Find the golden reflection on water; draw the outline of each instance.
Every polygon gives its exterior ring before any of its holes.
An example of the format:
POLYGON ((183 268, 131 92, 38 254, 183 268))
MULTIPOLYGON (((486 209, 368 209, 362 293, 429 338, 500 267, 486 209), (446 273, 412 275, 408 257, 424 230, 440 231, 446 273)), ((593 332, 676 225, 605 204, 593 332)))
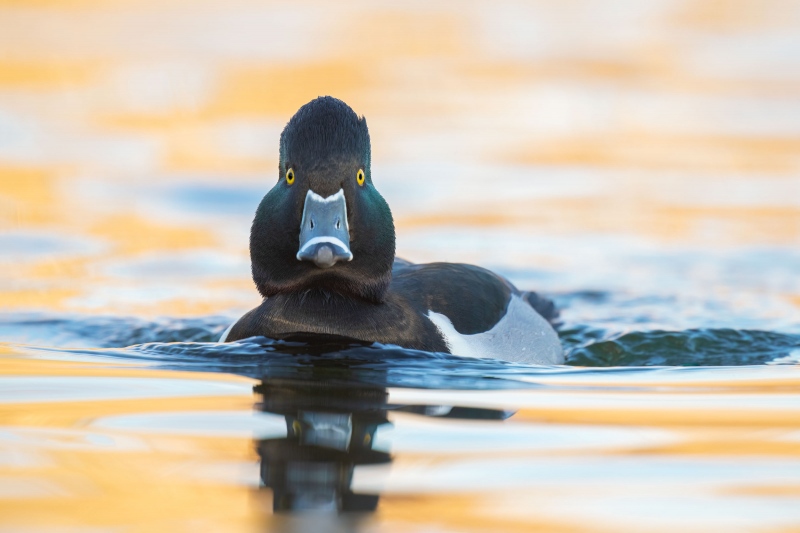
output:
MULTIPOLYGON (((377 183, 392 204, 402 252, 421 260, 443 259, 414 240, 421 233, 456 227, 520 232, 533 240, 552 234, 583 245, 585 233, 632 237, 659 246, 735 249, 758 245, 790 247, 800 243, 800 11, 794 2, 645 2, 622 5, 563 2, 440 4, 435 6, 358 3, 341 10, 325 2, 268 3, 241 2, 0 2, 0 233, 34 243, 0 255, 0 307, 3 311, 80 312, 102 315, 206 315, 247 308, 257 301, 246 261, 250 213, 218 212, 213 202, 187 208, 175 198, 186 184, 238 187, 257 197, 272 186, 280 128, 300 105, 322 93, 340 97, 369 118, 377 183), (207 275, 159 270, 159 261, 173 256, 195 265, 223 256, 207 275), (565 170, 581 174, 559 189, 565 170)), ((648 530, 708 530, 708 517, 724 518, 722 530, 790 531, 799 519, 769 510, 798 508, 799 479, 744 474, 702 485, 703 471, 718 463, 730 469, 750 461, 758 474, 800 456, 798 378, 792 378, 659 384, 667 391, 608 392, 601 407, 592 408, 596 393, 527 391, 500 405, 519 411, 497 427, 538 426, 631 429, 660 436, 597 450, 397 451, 377 514, 340 527, 387 531, 431 530, 486 531, 638 531, 650 508, 660 518, 648 530), (511 478, 519 463, 566 475, 565 456, 579 465, 612 464, 597 476, 548 485, 531 473, 525 483, 511 478), (631 473, 653 462, 683 461, 679 466, 702 474, 650 483, 631 473), (689 493, 711 511, 680 517, 682 490, 697 484, 689 493), (758 522, 735 522, 739 503, 768 509, 758 522), (475 474, 460 486, 435 483, 458 465, 475 474), (725 401, 746 403, 749 397, 762 408, 726 409, 725 401), (618 406, 641 400, 653 404, 652 410, 618 406), (505 453, 513 462, 490 462, 505 453)), ((250 435, 219 435, 212 426, 204 435, 94 428, 104 417, 198 412, 251 413, 254 381, 223 374, 194 374, 32 358, 3 345, 0 378, 142 378, 201 384, 183 395, 130 397, 88 400, 49 399, 46 381, 35 403, 12 398, 0 405, 0 530, 248 531, 268 528, 303 531, 309 524, 269 513, 269 499, 258 487, 258 458, 250 435), (238 386, 236 393, 207 395, 203 383, 238 386)), ((515 250, 517 264, 530 264, 537 253, 515 250)), ((448 260, 473 260, 468 250, 449 250, 448 260)), ((800 309, 800 293, 780 295, 800 309)), ((479 403, 502 396, 481 392, 479 403)))
POLYGON ((0 375, 17 377, 58 376, 67 384, 70 377, 173 379, 212 380, 225 383, 243 384, 240 394, 169 398, 151 397, 137 398, 139 391, 133 387, 119 399, 106 401, 64 400, 47 401, 48 390, 40 390, 42 399, 31 402, 3 403, 0 407, 0 422, 2 426, 2 456, 6 459, 1 468, 3 496, 0 506, 3 526, 12 530, 58 530, 127 527, 132 526, 135 531, 165 531, 189 527, 202 508, 204 530, 244 528, 256 518, 249 507, 248 488, 230 483, 196 482, 197 467, 209 469, 230 462, 252 461, 254 456, 250 439, 212 436, 202 438, 140 433, 93 430, 93 422, 111 415, 206 411, 231 412, 251 409, 252 401, 246 379, 223 375, 185 374, 174 372, 145 371, 128 368, 114 369, 99 365, 17 359, 5 349, 0 375))
MULTIPOLYGON (((737 504, 772 509, 773 516, 758 516, 759 530, 782 531, 781 524, 796 523, 795 504, 799 494, 800 414, 796 393, 800 376, 794 367, 731 370, 727 379, 720 379, 712 368, 700 377, 687 373, 652 379, 620 375, 576 377, 542 376, 541 384, 593 386, 607 391, 545 390, 480 392, 389 389, 388 402, 468 405, 501 410, 525 405, 506 421, 433 419, 409 413, 389 412, 393 428, 386 434, 393 458, 389 468, 356 469, 352 490, 381 493, 376 514, 325 522, 327 530, 411 531, 436 529, 462 531, 639 531, 644 522, 651 531, 724 529, 752 531, 752 516, 738 523, 737 504), (693 505, 708 505, 711 514, 690 511, 693 505), (677 509, 695 502, 673 516, 668 509, 677 503, 677 509), (642 507, 653 515, 636 517, 642 507), (657 382, 658 390, 645 388, 657 382)), ((15 401, 6 394, 0 404, 0 478, 3 490, 0 506, 4 526, 16 531, 123 527, 132 531, 219 530, 305 530, 326 515, 289 516, 271 513, 271 492, 259 487, 259 461, 251 435, 260 431, 256 421, 232 431, 224 421, 252 416, 254 380, 222 374, 156 371, 127 366, 34 359, 5 347, 0 379, 33 379, 25 400, 15 401), (69 380, 102 378, 108 389, 73 383, 69 380), (173 422, 158 424, 164 415, 173 422)), ((270 427, 282 426, 282 417, 270 427)))

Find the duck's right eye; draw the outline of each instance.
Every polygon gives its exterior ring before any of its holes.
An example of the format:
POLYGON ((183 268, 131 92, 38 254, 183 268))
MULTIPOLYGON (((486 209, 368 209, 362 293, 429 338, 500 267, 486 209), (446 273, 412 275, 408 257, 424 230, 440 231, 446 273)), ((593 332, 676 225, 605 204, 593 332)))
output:
POLYGON ((295 176, 294 172, 292 168, 291 168, 287 170, 286 175, 286 181, 288 185, 292 185, 293 184, 295 180, 295 176))

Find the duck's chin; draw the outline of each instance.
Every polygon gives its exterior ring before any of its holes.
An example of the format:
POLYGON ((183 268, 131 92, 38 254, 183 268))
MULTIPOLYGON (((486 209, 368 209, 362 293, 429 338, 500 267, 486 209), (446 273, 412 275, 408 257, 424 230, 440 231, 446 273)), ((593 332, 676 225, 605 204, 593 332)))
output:
POLYGON ((367 275, 353 267, 353 263, 339 263, 323 268, 315 266, 313 262, 301 262, 298 268, 292 269, 291 275, 283 277, 272 275, 266 270, 253 265, 253 279, 259 291, 263 297, 268 298, 283 294, 301 294, 311 292, 357 298, 372 303, 382 303, 391 280, 391 269, 379 275, 371 274, 367 275))

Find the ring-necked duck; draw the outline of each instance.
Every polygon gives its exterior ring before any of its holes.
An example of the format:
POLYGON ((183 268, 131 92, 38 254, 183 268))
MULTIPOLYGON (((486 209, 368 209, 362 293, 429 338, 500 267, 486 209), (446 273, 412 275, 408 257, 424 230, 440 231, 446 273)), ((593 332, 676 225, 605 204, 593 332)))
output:
POLYGON ((485 269, 471 265, 446 263, 414 264, 395 258, 395 234, 391 210, 372 182, 370 140, 367 125, 346 103, 331 97, 320 97, 301 107, 284 128, 280 140, 279 180, 259 204, 251 230, 250 247, 253 280, 265 301, 242 317, 223 334, 222 343, 259 335, 275 339, 318 335, 343 337, 422 350, 541 364, 562 364, 562 346, 550 322, 558 316, 553 303, 532 293, 519 292, 509 281, 485 269))

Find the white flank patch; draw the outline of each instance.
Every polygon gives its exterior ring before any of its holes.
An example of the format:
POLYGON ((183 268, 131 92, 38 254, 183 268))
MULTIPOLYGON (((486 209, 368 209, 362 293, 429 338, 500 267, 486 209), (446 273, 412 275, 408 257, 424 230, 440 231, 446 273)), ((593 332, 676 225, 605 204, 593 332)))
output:
POLYGON ((563 364, 564 356, 560 340, 550 324, 527 303, 518 296, 513 295, 504 316, 491 330, 479 334, 463 335, 456 331, 451 321, 447 316, 429 310, 427 317, 437 326, 452 354, 467 357, 500 359, 505 361, 531 364, 554 365, 563 364))

